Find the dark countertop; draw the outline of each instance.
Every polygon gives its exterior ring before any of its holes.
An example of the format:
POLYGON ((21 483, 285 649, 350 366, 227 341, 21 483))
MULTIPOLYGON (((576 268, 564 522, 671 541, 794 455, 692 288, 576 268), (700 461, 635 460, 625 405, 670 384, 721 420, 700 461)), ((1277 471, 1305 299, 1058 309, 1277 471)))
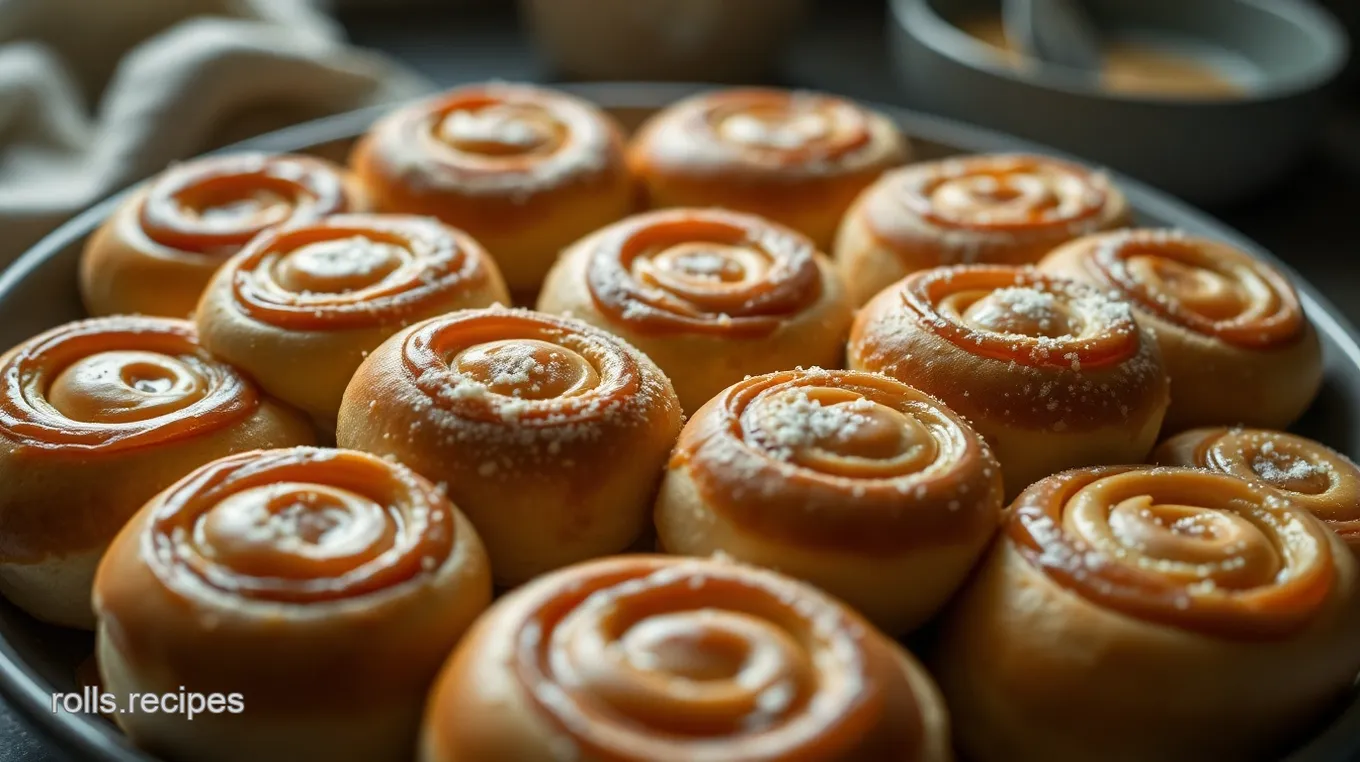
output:
MULTIPOLYGON (((1339 112, 1311 158, 1278 188, 1250 202, 1210 212, 1285 259, 1322 290, 1353 322, 1360 323, 1360 266, 1350 261, 1354 220, 1360 212, 1360 99, 1352 98, 1339 112)), ((509 3, 496 3, 494 11, 460 12, 446 10, 345 12, 340 15, 355 43, 383 50, 443 85, 488 79, 552 82, 554 78, 519 32, 509 3)), ((870 101, 900 105, 904 101, 893 80, 884 39, 882 4, 857 0, 823 1, 816 17, 768 84, 823 89, 870 101)), ((41 739, 0 700, 0 762, 73 762, 41 739)))

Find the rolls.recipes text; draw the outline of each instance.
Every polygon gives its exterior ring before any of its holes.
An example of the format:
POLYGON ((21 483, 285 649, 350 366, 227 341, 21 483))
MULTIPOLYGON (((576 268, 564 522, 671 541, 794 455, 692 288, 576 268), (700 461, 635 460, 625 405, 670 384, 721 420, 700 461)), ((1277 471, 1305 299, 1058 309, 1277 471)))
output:
POLYGON ((59 712, 108 715, 125 714, 165 714, 182 715, 191 722, 198 714, 240 714, 244 712, 244 697, 238 693, 225 694, 219 693, 207 694, 187 691, 183 686, 177 693, 131 693, 121 697, 95 686, 84 686, 80 692, 54 693, 51 698, 51 710, 54 714, 59 712))

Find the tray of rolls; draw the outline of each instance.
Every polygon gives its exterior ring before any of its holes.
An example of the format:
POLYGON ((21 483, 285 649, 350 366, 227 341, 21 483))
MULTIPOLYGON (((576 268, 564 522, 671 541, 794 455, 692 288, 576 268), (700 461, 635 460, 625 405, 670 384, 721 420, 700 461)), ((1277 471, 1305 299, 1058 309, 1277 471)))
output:
POLYGON ((1360 471, 1360 349, 1344 319, 1279 259, 1192 208, 1072 157, 936 118, 815 93, 624 84, 542 87, 496 83, 465 86, 410 105, 332 117, 173 167, 61 227, 0 277, 0 487, 0 689, 68 751, 97 760, 976 760, 1344 760, 1360 748, 1353 684, 1360 667, 1360 471))

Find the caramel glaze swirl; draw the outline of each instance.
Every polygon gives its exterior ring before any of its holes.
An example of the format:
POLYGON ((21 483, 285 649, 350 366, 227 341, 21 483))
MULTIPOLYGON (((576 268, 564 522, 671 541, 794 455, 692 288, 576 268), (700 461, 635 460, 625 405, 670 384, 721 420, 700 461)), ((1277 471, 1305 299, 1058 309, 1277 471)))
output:
POLYGON ((427 218, 392 215, 339 215, 305 225, 280 227, 256 238, 228 267, 236 307, 260 322, 297 331, 337 330, 404 324, 428 315, 433 306, 456 299, 459 294, 500 281, 482 248, 467 235, 427 218))
POLYGON ((691 171, 747 165, 752 172, 772 171, 810 177, 837 171, 852 171, 881 161, 882 145, 876 142, 875 126, 869 113, 851 102, 824 94, 745 88, 711 93, 674 106, 671 118, 657 124, 657 131, 648 142, 652 159, 661 165, 683 167, 691 171))
POLYGON ((985 443, 962 418, 933 398, 886 376, 860 372, 813 369, 753 377, 732 386, 696 416, 683 433, 672 459, 672 467, 687 465, 707 505, 743 527, 762 536, 817 547, 892 555, 921 546, 957 544, 993 531, 1001 497, 1000 470, 985 443))
POLYGON ((305 448, 244 454, 217 461, 189 476, 159 498, 142 539, 141 552, 155 575, 169 588, 187 596, 226 595, 239 600, 301 604, 349 600, 397 588, 445 564, 453 550, 455 528, 452 505, 425 480, 378 458, 358 453, 305 448))
POLYGON ((1250 639, 1287 637, 1307 625, 1329 597, 1335 576, 1328 530, 1278 491, 1228 475, 1192 469, 1123 467, 1071 471, 1036 483, 1013 504, 1006 532, 1029 562, 1066 588, 1099 605, 1142 619, 1223 638, 1250 639))
POLYGON ((595 306, 612 320, 653 334, 694 333, 753 339, 772 334, 786 319, 817 302, 823 286, 813 243, 799 234, 750 215, 713 209, 661 211, 638 215, 609 228, 594 241, 585 275, 595 306))
POLYGON ((900 649, 839 603, 810 587, 768 571, 721 561, 631 556, 580 564, 529 585, 498 604, 461 645, 434 690, 424 726, 426 759, 511 758, 533 762, 567 757, 618 762, 701 760, 908 760, 944 758, 944 720, 933 687, 900 649), (473 726, 459 721, 469 715, 486 718, 473 726))
POLYGON ((1281 431, 1239 428, 1216 427, 1191 430, 1164 441, 1154 453, 1153 462, 1164 465, 1200 467, 1266 484, 1284 493, 1292 503, 1308 510, 1339 535, 1353 551, 1360 550, 1360 469, 1346 456, 1316 441, 1281 431))
POLYGON ((888 240, 912 238, 921 221, 942 231, 975 234, 978 238, 959 238, 960 256, 956 263, 966 263, 985 253, 988 236, 1014 245, 1022 238, 1041 240, 1049 245, 1104 228, 1127 216, 1126 202, 1105 176, 1074 164, 1040 156, 1003 154, 962 158, 917 164, 898 170, 883 181, 890 192, 878 193, 868 209, 871 228, 888 240))
POLYGON ((884 370, 938 396, 971 419, 975 415, 1062 431, 1102 427, 1131 410, 1152 407, 1166 397, 1166 384, 1155 341, 1135 321, 1129 305, 1088 286, 1028 269, 987 264, 934 269, 914 274, 880 297, 878 316, 867 308, 857 321, 851 339, 852 365, 869 370, 884 370), (942 340, 953 350, 1003 368, 980 376, 956 377, 950 363, 936 362, 942 340))
POLYGON ((6 355, 0 368, 0 436, 23 448, 81 453, 111 453, 165 443, 228 427, 250 416, 260 403, 256 388, 231 367, 212 358, 200 346, 192 324, 160 318, 110 317, 67 324, 28 341, 6 355))
POLYGON ((572 321, 527 311, 496 309, 465 311, 425 323, 405 337, 402 355, 404 366, 417 387, 434 405, 468 424, 539 429, 545 434, 555 430, 568 437, 581 424, 595 424, 604 419, 624 420, 639 416, 655 390, 634 358, 619 341, 572 321))
POLYGON ((1105 236, 1092 244, 1084 264, 1100 284, 1114 289, 1145 311, 1183 328, 1247 349, 1265 349, 1291 343, 1303 334, 1305 319, 1296 291, 1279 271, 1254 258, 1224 245, 1163 230, 1123 231, 1105 236))
POLYGON ((417 195, 447 190, 477 196, 525 196, 611 172, 610 155, 621 155, 622 147, 613 126, 593 105, 569 95, 526 85, 498 84, 461 88, 389 116, 370 133, 370 152, 417 195))
POLYGON ((643 533, 659 474, 681 425, 680 405, 668 380, 645 356, 616 337, 578 321, 523 310, 495 307, 451 313, 419 324, 385 342, 361 366, 346 391, 338 419, 337 440, 343 446, 397 458, 426 477, 447 485, 450 495, 467 514, 486 543, 498 583, 511 586, 564 564, 625 550, 643 533))
MULTIPOLYGON (((286 725, 305 715, 294 733, 315 732, 317 711, 375 712, 379 734, 409 733, 431 675, 492 595, 489 568, 476 532, 440 489, 402 465, 354 451, 302 447, 240 453, 202 466, 147 504, 112 544, 97 573, 94 599, 100 622, 100 662, 110 690, 145 690, 167 683, 256 697, 252 711, 272 711, 271 720, 286 725)), ((129 729, 180 750, 175 756, 200 758, 184 751, 185 738, 165 739, 156 723, 132 722, 129 729)), ((231 741, 246 748, 269 745, 267 733, 258 745, 251 738, 231 741)), ((408 739, 388 738, 399 749, 408 739)), ((240 758, 215 752, 209 758, 240 758)))
POLYGON ((349 210, 354 205, 338 168, 323 160, 300 156, 272 156, 261 154, 240 154, 186 163, 164 173, 150 185, 137 213, 141 229, 152 242, 175 250, 222 256, 233 253, 265 229, 285 222, 304 223, 349 210))

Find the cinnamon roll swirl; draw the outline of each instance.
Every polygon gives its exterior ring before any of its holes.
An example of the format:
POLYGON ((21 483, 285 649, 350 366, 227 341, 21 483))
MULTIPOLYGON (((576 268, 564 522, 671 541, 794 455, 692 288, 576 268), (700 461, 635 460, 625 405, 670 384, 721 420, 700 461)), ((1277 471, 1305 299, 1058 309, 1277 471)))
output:
POLYGON ((1267 263, 1222 243, 1165 230, 1123 231, 1084 238, 1052 252, 1041 264, 1041 269, 1086 281, 1114 291, 1134 305, 1140 319, 1157 337, 1172 384, 1172 400, 1165 426, 1172 433, 1197 426, 1238 424, 1266 428, 1284 428, 1305 412, 1321 384, 1323 368, 1321 344, 1288 277, 1267 263))
POLYGON ((566 94, 524 84, 482 84, 459 88, 394 113, 378 122, 356 146, 350 163, 369 188, 380 211, 432 215, 469 233, 488 248, 514 293, 534 293, 561 249, 588 233, 630 213, 634 200, 633 182, 625 164, 622 131, 610 117, 590 103, 566 94))
POLYGON ((1168 403, 1168 383, 1155 338, 1135 321, 1132 306, 1092 287, 1025 268, 977 264, 921 271, 882 291, 857 315, 849 346, 850 368, 885 373, 935 396, 969 420, 992 445, 1003 471, 1007 494, 1012 496, 1033 482, 1062 469, 1080 466, 1141 462, 1152 449, 1168 403))
POLYGON ((949 610, 940 635, 936 674, 955 715, 959 749, 972 760, 1133 760, 1276 759, 1350 688, 1360 665, 1360 617, 1355 560, 1340 539, 1304 510, 1270 487, 1203 470, 1120 466, 1066 472, 1036 483, 1011 506, 1001 537, 980 570, 949 610))
POLYGON ((1001 154, 973 156, 918 163, 887 173, 861 195, 845 216, 834 247, 834 258, 856 305, 863 304, 879 291, 912 272, 947 265, 981 263, 1019 265, 1035 263, 1055 247, 1082 235, 1123 227, 1131 222, 1131 209, 1123 193, 1104 174, 1067 162, 1039 155, 1001 154))
POLYGON ((1267 484, 1288 496, 1291 502, 1309 511, 1340 536, 1353 552, 1360 552, 1360 468, 1346 456, 1316 441, 1282 431, 1220 427, 1190 430, 1166 440, 1154 451, 1153 460, 1158 464, 1204 468, 1267 484))
POLYGON ((828 250, 842 216, 857 195, 887 169, 908 160, 911 150, 907 139, 888 117, 843 99, 820 93, 745 88, 716 91, 688 98, 656 114, 641 127, 629 146, 629 165, 644 184, 652 207, 716 206, 757 214, 809 235, 819 249, 828 250))
POLYGON ((663 373, 640 352, 613 336, 582 323, 523 310, 496 308, 462 311, 427 321, 396 335, 367 358, 346 391, 339 417, 339 445, 396 458, 444 487, 477 528, 487 546, 497 582, 508 587, 568 563, 625 550, 644 532, 660 472, 682 423, 678 399, 663 373))
POLYGON ((110 317, 67 324, 31 339, 0 357, 0 522, 0 593, 35 617, 62 626, 92 628, 90 592, 96 564, 114 535, 149 498, 193 469, 223 455, 257 448, 311 444, 313 434, 301 416, 263 397, 255 385, 234 368, 208 355, 200 346, 191 323, 160 318, 110 317))
POLYGON ((248 153, 199 159, 172 167, 138 190, 91 236, 81 258, 79 284, 85 307, 91 315, 140 314, 178 318, 189 318, 210 278, 225 261, 265 228, 288 222, 305 224, 336 213, 365 211, 368 202, 360 185, 345 169, 325 160, 303 156, 248 153))
POLYGON ((487 559, 474 529, 440 490, 402 465, 361 453, 306 448, 241 453, 203 466, 148 503, 118 536, 99 568, 94 595, 98 621, 98 658, 105 689, 115 696, 172 694, 188 686, 198 694, 240 697, 241 712, 120 713, 116 720, 139 746, 168 757, 209 761, 318 759, 403 762, 411 759, 425 693, 444 659, 492 596, 487 559))
POLYGON ((814 588, 769 571, 722 561, 636 555, 587 562, 548 575, 498 601, 460 644, 436 684, 427 707, 421 741, 421 762, 496 759, 542 762, 566 759, 654 762, 730 759, 770 762, 777 760, 949 760, 948 716, 930 677, 906 652, 844 606, 814 588))
POLYGON ((539 311, 567 314, 621 336, 652 358, 668 374, 687 412, 691 412, 731 384, 747 376, 802 366, 838 366, 853 312, 830 262, 804 236, 758 217, 717 209, 651 211, 633 216, 593 234, 567 250, 551 272, 538 302, 539 311))
POLYGON ((250 373, 270 393, 310 414, 324 430, 333 431, 343 392, 362 360, 387 338, 413 323, 454 310, 509 302, 509 294, 494 263, 478 243, 465 234, 428 218, 393 215, 339 215, 304 225, 278 227, 261 235, 219 271, 205 294, 196 319, 205 347, 250 373))
POLYGON ((718 552, 804 579, 848 602, 887 633, 908 632, 934 615, 963 581, 998 525, 1002 498, 1001 471, 983 440, 961 417, 930 396, 880 374, 813 369, 748 378, 725 391, 690 419, 681 435, 662 486, 655 514, 660 545, 669 552, 706 556, 718 552), (885 584, 883 580, 910 580, 910 584, 885 584))

